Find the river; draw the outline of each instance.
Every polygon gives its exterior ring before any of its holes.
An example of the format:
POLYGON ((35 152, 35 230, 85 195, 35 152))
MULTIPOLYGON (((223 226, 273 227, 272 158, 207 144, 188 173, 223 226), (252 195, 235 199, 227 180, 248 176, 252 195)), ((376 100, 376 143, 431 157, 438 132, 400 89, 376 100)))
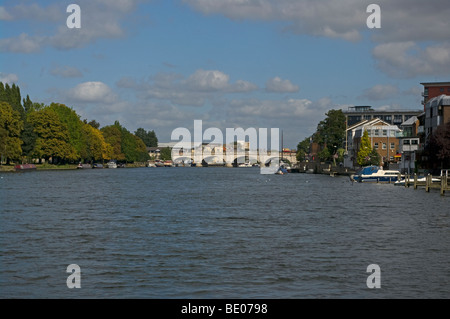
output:
POLYGON ((0 298, 271 298, 278 299, 305 298, 450 298, 450 224, 449 195, 441 196, 436 189, 430 192, 386 184, 366 183, 351 183, 349 178, 310 174, 260 175, 258 168, 128 168, 120 169, 42 171, 0 174, 1 243, 0 250, 0 298), (66 280, 72 274, 65 271, 70 263, 80 266, 80 289, 69 289, 66 280), (378 264, 380 288, 369 288, 367 266, 378 264))

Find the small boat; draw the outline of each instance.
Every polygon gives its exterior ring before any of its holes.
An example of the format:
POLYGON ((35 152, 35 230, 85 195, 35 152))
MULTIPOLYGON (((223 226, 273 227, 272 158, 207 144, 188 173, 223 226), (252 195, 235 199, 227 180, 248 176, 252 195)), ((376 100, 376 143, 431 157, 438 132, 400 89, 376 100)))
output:
POLYGON ((159 160, 155 160, 155 166, 158 167, 164 167, 164 162, 163 162, 159 160))
POLYGON ((173 162, 171 160, 168 160, 164 161, 164 167, 173 167, 173 162))
POLYGON ((92 168, 97 169, 103 169, 104 168, 102 164, 96 163, 94 163, 92 168))
MULTIPOLYGON (((406 181, 404 180, 406 179, 402 179, 397 181, 393 184, 396 186, 404 186, 406 181)), ((421 182, 422 183, 426 182, 426 177, 418 177, 417 180, 417 182, 421 182)), ((439 182, 442 181, 438 178, 432 178, 432 182, 439 182)), ((414 178, 410 178, 410 183, 412 183, 414 182, 414 178)))
POLYGON ((22 164, 18 165, 15 165, 14 169, 17 171, 23 171, 36 170, 36 166, 33 164, 22 164))
POLYGON ((368 166, 363 168, 358 172, 352 176, 352 179, 358 182, 394 182, 399 180, 402 176, 400 171, 394 170, 383 170, 383 168, 376 166, 368 166))
POLYGON ((110 168, 117 168, 117 163, 115 161, 111 161, 107 163, 107 167, 110 168))
POLYGON ((93 167, 89 164, 85 164, 79 163, 77 167, 77 169, 90 169, 93 167))
POLYGON ((243 167, 246 168, 251 167, 253 166, 249 163, 242 163, 237 166, 239 167, 243 167))

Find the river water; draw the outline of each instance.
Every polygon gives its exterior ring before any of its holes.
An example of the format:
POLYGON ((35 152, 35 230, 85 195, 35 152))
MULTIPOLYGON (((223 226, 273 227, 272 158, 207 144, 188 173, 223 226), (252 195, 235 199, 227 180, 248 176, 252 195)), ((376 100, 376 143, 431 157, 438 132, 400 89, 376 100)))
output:
POLYGON ((0 298, 271 298, 280 299, 303 298, 450 298, 450 199, 434 189, 430 192, 386 184, 367 183, 353 184, 348 178, 309 174, 261 175, 257 168, 129 168, 125 169, 46 171, 0 174, 1 243, 0 250, 0 298), (69 289, 65 281, 71 274, 65 270, 70 263, 80 266, 81 289, 69 289), (369 288, 367 267, 373 263, 379 266, 381 288, 369 288))

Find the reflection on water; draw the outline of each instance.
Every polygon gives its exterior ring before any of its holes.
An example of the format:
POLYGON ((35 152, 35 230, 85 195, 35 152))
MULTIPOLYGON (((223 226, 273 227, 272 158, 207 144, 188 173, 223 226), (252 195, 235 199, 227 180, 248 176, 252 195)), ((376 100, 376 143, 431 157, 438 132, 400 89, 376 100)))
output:
POLYGON ((352 184, 347 177, 333 177, 309 174, 260 175, 257 168, 140 168, 67 171, 39 171, 20 174, 0 174, 1 232, 0 258, 1 262, 0 296, 6 298, 305 298, 448 298, 450 294, 448 267, 450 260, 449 233, 450 227, 449 198, 440 196, 438 191, 432 193, 384 184, 352 184), (378 264, 381 269, 381 289, 368 289, 366 268, 371 264, 378 264), (78 264, 81 268, 81 289, 67 289, 68 264, 78 264))

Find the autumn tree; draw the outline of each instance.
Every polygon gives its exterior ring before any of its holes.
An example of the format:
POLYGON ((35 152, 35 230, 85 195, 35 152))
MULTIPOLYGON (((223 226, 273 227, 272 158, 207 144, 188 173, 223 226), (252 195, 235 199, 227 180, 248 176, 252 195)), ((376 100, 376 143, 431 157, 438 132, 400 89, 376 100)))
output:
POLYGON ((89 124, 83 124, 82 130, 84 146, 80 154, 82 159, 90 161, 102 161, 105 159, 111 159, 112 155, 112 147, 106 142, 104 137, 100 130, 95 128, 89 124))
POLYGON ((34 133, 36 134, 36 143, 33 151, 33 155, 39 158, 43 158, 48 161, 50 157, 64 161, 68 160, 72 161, 77 159, 76 151, 70 143, 69 131, 66 125, 60 121, 58 114, 51 108, 47 107, 39 111, 31 113, 28 119, 33 126, 34 133))
POLYGON ((21 146, 23 143, 20 137, 21 132, 23 128, 23 122, 20 117, 20 114, 11 107, 9 103, 4 102, 0 102, 0 152, 2 159, 6 159, 7 164, 9 164, 11 160, 15 160, 20 159, 22 152, 21 146))
POLYGON ((361 140, 357 156, 357 163, 362 166, 367 164, 370 159, 369 153, 370 154, 372 150, 370 139, 367 130, 364 130, 363 137, 362 135, 361 140))
POLYGON ((100 129, 104 137, 105 142, 109 144, 111 147, 111 159, 114 159, 118 161, 124 161, 125 159, 125 155, 122 151, 122 133, 120 129, 117 125, 109 125, 111 126, 106 126, 100 129))
POLYGON ((69 139, 69 143, 74 149, 76 153, 75 158, 80 158, 80 154, 84 151, 85 146, 85 142, 83 138, 83 125, 84 123, 80 120, 80 116, 71 108, 63 104, 56 103, 52 103, 49 107, 49 109, 54 111, 58 115, 60 122, 64 124, 67 128, 69 139))

